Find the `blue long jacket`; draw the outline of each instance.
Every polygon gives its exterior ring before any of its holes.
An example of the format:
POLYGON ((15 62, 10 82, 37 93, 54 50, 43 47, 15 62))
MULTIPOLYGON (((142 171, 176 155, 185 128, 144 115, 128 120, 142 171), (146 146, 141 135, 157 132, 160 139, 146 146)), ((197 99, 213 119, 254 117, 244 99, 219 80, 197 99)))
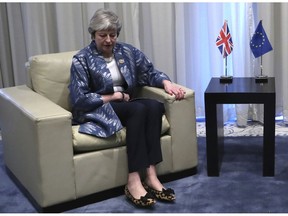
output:
MULTIPOLYGON (((123 128, 122 124, 113 109, 110 103, 103 103, 101 95, 113 93, 113 83, 111 74, 103 57, 97 50, 94 39, 88 46, 84 48, 74 55, 72 60, 70 82, 69 86, 70 94, 70 99, 73 117, 73 124, 80 124, 79 132, 101 137, 108 137, 112 135, 123 128)), ((153 65, 147 57, 138 49, 128 44, 117 42, 113 50, 115 59, 120 72, 123 76, 126 83, 125 90, 132 97, 136 87, 145 85, 163 88, 163 80, 170 80, 168 76, 164 73, 154 69, 153 65)))

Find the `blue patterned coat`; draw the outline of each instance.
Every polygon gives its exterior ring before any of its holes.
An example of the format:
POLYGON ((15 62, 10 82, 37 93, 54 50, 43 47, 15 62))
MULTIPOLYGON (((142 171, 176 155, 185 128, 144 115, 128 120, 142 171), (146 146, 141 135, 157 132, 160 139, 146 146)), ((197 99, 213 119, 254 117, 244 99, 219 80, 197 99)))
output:
MULTIPOLYGON (((94 40, 89 45, 74 55, 72 60, 70 82, 69 86, 70 94, 70 99, 73 117, 73 124, 80 124, 79 132, 101 137, 108 137, 112 135, 123 128, 122 124, 113 109, 110 103, 103 103, 100 95, 113 93, 113 83, 111 74, 103 57, 97 50, 95 42, 94 40)), ((129 44, 121 43, 116 43, 113 51, 118 67, 126 82, 126 92, 132 96, 135 87, 146 85, 163 88, 163 80, 170 80, 168 76, 164 73, 154 69, 153 65, 145 55, 139 50, 129 44)))

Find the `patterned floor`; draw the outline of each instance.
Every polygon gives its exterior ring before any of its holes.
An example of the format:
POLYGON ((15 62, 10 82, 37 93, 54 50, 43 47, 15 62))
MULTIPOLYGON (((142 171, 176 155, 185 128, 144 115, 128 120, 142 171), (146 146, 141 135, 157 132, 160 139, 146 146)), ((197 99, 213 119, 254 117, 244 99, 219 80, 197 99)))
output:
MULTIPOLYGON (((247 127, 238 127, 236 123, 237 122, 228 122, 224 124, 224 136, 263 136, 263 124, 262 124, 258 122, 249 121, 247 127)), ((276 122, 275 129, 275 135, 278 136, 288 136, 288 126, 282 123, 284 122, 280 121, 276 122)), ((205 122, 202 121, 198 122, 197 120, 196 124, 197 128, 197 136, 200 137, 205 137, 206 135, 206 131, 205 122)), ((1 129, 0 132, 0 141, 2 140, 1 133, 1 129)))
MULTIPOLYGON (((247 127, 238 127, 236 123, 237 122, 228 122, 224 124, 224 136, 263 136, 263 124, 256 122, 251 121, 250 123, 249 121, 247 127)), ((280 122, 276 122, 275 129, 275 135, 278 136, 288 136, 288 126, 279 121, 280 122)), ((197 133, 198 137, 205 137, 206 135, 206 131, 205 122, 197 122, 197 133)))

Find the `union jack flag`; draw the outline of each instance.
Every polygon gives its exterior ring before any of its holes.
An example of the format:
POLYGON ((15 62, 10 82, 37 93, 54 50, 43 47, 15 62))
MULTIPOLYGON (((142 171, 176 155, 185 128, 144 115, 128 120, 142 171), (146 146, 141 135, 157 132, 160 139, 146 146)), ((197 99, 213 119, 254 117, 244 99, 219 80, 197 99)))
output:
POLYGON ((220 51, 223 57, 224 58, 225 58, 232 52, 233 48, 232 35, 231 37, 230 32, 228 26, 226 19, 223 26, 216 40, 216 45, 220 51))

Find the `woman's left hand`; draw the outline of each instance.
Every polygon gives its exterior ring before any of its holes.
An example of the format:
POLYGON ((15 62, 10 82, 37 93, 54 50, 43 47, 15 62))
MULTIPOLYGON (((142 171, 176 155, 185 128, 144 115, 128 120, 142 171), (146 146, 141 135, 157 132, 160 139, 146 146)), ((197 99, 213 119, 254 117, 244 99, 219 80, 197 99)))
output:
POLYGON ((171 95, 175 95, 175 99, 178 100, 180 100, 184 98, 186 92, 185 91, 185 90, 169 81, 170 80, 164 80, 163 82, 164 88, 167 93, 171 95))

